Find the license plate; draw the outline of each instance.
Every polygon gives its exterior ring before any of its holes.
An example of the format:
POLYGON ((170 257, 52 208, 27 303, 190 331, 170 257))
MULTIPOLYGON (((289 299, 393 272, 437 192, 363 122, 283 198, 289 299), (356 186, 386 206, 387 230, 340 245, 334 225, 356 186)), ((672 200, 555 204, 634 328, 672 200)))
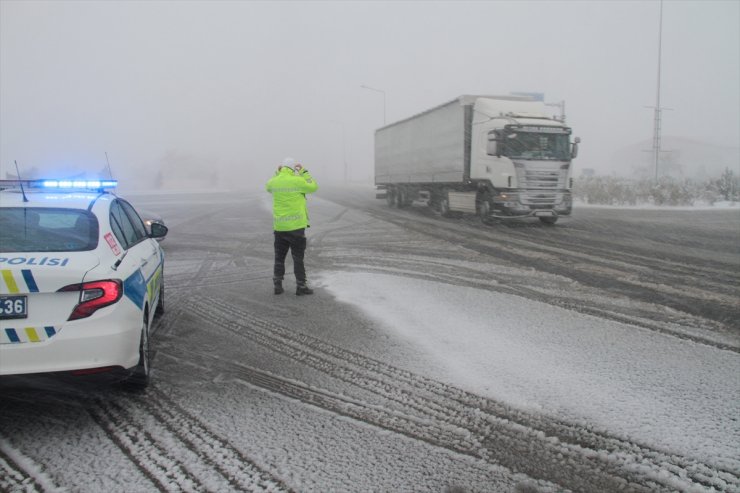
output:
POLYGON ((12 296, 2 295, 0 298, 0 319, 12 319, 27 318, 27 296, 12 296))
POLYGON ((549 217, 554 216, 554 213, 550 211, 538 211, 534 213, 535 218, 536 217, 549 217))

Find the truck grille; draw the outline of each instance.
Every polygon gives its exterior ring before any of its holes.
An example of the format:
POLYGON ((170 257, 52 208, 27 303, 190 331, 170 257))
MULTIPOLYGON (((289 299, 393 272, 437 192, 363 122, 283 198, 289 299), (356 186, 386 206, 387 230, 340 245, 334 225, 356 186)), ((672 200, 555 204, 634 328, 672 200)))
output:
POLYGON ((517 180, 520 188, 529 189, 545 189, 554 190, 566 188, 566 183, 567 169, 560 169, 559 164, 557 169, 548 168, 540 168, 529 164, 516 166, 517 180))
POLYGON ((520 192, 519 196, 520 202, 524 205, 546 208, 550 208, 557 204, 561 203, 563 200, 563 193, 552 193, 524 192, 520 192))

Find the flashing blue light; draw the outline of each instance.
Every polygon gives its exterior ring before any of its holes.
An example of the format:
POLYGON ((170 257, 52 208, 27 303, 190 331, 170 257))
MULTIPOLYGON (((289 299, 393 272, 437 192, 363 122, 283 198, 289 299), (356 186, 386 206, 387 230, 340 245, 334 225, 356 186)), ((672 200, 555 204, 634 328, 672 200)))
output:
POLYGON ((113 188, 117 188, 117 180, 55 180, 50 179, 46 180, 40 180, 36 181, 37 186, 45 188, 70 189, 70 188, 79 189, 92 189, 97 190, 113 188))

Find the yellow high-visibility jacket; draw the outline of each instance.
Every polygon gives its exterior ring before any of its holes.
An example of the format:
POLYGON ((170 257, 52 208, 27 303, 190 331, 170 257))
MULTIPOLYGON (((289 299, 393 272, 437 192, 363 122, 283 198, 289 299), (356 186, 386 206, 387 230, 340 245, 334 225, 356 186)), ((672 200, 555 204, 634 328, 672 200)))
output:
POLYGON ((309 226, 306 199, 305 195, 315 192, 319 187, 305 168, 295 175, 291 168, 284 167, 266 183, 266 190, 273 195, 273 218, 275 231, 293 231, 305 228, 309 226))

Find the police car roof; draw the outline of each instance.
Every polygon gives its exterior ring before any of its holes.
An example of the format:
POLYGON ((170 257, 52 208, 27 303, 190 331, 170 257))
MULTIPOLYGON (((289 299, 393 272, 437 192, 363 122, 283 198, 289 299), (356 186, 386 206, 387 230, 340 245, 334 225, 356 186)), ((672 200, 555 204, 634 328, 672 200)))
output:
POLYGON ((116 196, 109 192, 105 192, 82 190, 67 190, 25 189, 25 195, 28 201, 24 201, 24 193, 19 189, 12 188, 0 191, 0 207, 25 207, 29 208, 38 207, 47 207, 78 209, 87 209, 97 200, 110 200, 116 196))

